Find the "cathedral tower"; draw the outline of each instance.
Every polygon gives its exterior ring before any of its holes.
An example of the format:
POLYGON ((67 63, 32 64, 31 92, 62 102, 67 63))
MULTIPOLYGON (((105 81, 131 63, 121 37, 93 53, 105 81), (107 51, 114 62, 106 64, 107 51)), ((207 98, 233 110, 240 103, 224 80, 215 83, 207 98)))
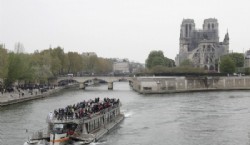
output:
POLYGON ((187 52, 188 50, 188 45, 190 44, 191 36, 193 32, 195 29, 195 24, 193 19, 183 19, 181 26, 180 35, 180 50, 178 51, 183 52, 187 52))
POLYGON ((210 19, 205 19, 203 25, 203 31, 207 33, 210 37, 210 39, 215 40, 213 41, 219 42, 219 38, 218 33, 219 25, 217 19, 213 18, 208 18, 210 19))
POLYGON ((206 70, 213 71, 217 71, 216 62, 219 58, 219 57, 223 55, 228 54, 229 48, 229 35, 228 33, 226 34, 223 42, 219 42, 219 25, 217 19, 213 18, 209 18, 204 20, 202 29, 197 29, 195 28, 195 24, 193 19, 183 19, 180 29, 179 48, 179 54, 177 54, 176 59, 176 64, 178 67, 181 63, 187 61, 185 60, 190 60, 192 63, 193 67, 198 67, 203 68, 206 70))

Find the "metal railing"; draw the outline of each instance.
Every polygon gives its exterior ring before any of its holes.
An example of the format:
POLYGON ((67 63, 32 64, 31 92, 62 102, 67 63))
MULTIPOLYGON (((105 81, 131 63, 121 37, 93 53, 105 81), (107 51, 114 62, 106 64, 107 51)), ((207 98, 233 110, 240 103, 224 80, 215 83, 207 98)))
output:
POLYGON ((42 139, 49 138, 48 129, 46 128, 44 129, 42 129, 35 132, 29 137, 29 140, 37 140, 42 139))

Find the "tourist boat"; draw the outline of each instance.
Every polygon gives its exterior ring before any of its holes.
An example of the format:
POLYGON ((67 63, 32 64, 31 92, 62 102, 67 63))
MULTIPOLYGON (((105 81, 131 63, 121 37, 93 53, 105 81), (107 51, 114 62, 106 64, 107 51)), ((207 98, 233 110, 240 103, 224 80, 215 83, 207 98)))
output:
MULTIPOLYGON (((85 115, 81 115, 84 117, 80 117, 78 114, 73 115, 69 113, 67 115, 63 115, 59 113, 53 113, 51 112, 48 116, 47 121, 48 125, 46 129, 40 130, 32 134, 29 138, 25 145, 76 145, 74 144, 80 145, 84 145, 99 140, 103 135, 107 133, 112 129, 119 123, 124 119, 124 114, 120 112, 121 104, 119 100, 113 99, 108 99, 114 102, 110 101, 108 106, 98 109, 93 113, 85 115)), ((91 105, 91 109, 98 104, 100 106, 104 106, 104 104, 108 102, 105 97, 104 102, 92 103, 91 105)))

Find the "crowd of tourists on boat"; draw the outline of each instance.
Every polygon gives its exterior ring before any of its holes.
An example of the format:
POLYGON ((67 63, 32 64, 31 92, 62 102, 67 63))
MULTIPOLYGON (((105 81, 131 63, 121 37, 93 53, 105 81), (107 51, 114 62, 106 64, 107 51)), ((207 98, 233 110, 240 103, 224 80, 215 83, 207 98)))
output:
POLYGON ((103 102, 102 100, 101 102, 99 97, 93 100, 91 99, 87 101, 78 102, 77 104, 69 105, 64 108, 55 109, 53 115, 54 118, 58 120, 79 119, 80 119, 84 117, 90 117, 94 114, 98 112, 102 113, 105 109, 110 107, 114 107, 118 106, 119 102, 119 99, 111 98, 113 99, 108 98, 104 98, 103 102))

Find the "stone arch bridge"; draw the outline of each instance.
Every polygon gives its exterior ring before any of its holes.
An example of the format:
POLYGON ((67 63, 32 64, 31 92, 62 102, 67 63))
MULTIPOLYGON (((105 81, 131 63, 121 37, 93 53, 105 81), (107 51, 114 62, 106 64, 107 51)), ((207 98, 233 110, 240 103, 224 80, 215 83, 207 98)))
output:
POLYGON ((111 90, 113 89, 113 82, 126 81, 131 81, 133 80, 132 77, 115 76, 88 76, 86 77, 58 77, 57 79, 57 83, 59 83, 61 81, 70 80, 74 80, 80 84, 79 87, 81 89, 85 89, 86 85, 85 83, 89 81, 100 80, 104 81, 108 83, 108 89, 111 90))

